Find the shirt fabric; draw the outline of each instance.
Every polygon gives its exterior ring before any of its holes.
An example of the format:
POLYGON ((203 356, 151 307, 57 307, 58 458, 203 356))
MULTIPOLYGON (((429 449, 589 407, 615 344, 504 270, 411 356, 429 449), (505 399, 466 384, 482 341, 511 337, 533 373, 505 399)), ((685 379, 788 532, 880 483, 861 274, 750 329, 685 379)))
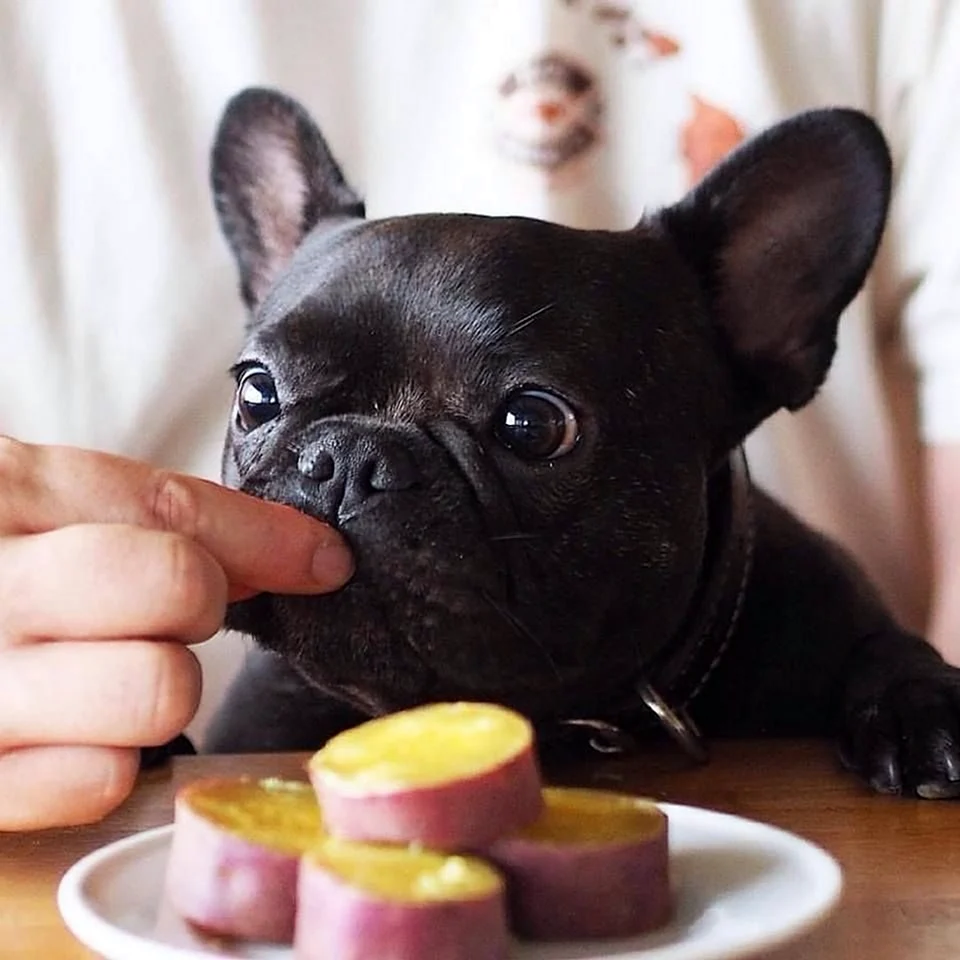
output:
MULTIPOLYGON (((226 371, 240 345, 243 316, 234 266, 216 226, 207 184, 208 153, 225 100, 244 86, 264 83, 290 92, 312 112, 372 217, 430 210, 528 215, 588 228, 627 228, 646 211, 674 201, 743 137, 802 109, 839 104, 874 114, 890 141, 895 161, 895 200, 876 268, 842 322, 839 351, 827 383, 808 409, 773 417, 747 444, 755 477, 813 524, 854 550, 906 625, 922 629, 928 602, 928 562, 920 500, 919 441, 960 441, 960 191, 960 3, 939 0, 442 0, 0 0, 0 319, 6 356, 0 431, 29 441, 67 443, 122 453, 214 478, 233 389, 226 371)), ((220 638, 200 647, 206 683, 204 705, 191 730, 201 731, 241 653, 237 638, 220 638)))

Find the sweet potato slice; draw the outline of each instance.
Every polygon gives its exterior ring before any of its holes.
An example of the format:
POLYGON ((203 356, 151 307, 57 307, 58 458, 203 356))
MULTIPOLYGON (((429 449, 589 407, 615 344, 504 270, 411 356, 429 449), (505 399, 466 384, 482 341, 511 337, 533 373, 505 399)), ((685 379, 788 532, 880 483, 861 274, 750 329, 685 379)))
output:
POLYGON ((439 850, 476 851, 533 821, 542 809, 541 784, 531 725, 521 716, 496 704, 440 703, 392 714, 369 722, 338 735, 310 759, 308 769, 323 808, 324 824, 330 833, 350 839, 400 843, 419 843, 439 850))
POLYGON ((494 845, 487 854, 506 876, 512 930, 523 938, 535 940, 570 940, 634 936, 666 923, 672 911, 668 869, 668 819, 654 803, 631 796, 605 791, 559 788, 544 789, 545 810, 534 824, 494 845))
POLYGON ((508 933, 503 881, 497 871, 484 861, 472 857, 442 854, 416 847, 393 847, 329 838, 305 853, 300 873, 294 956, 301 960, 503 960, 507 954, 508 933))
POLYGON ((181 789, 176 796, 174 830, 165 883, 167 899, 180 915, 203 930, 220 935, 284 943, 291 943, 294 927, 299 860, 303 852, 322 837, 320 810, 312 787, 308 783, 270 779, 227 778, 198 780, 181 789))

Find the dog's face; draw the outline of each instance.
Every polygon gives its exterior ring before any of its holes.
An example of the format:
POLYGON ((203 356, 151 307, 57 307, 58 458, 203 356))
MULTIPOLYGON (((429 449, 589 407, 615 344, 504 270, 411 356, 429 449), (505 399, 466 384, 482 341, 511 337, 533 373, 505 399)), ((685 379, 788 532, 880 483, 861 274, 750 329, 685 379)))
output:
POLYGON ((244 295, 251 312, 246 344, 237 366, 237 402, 224 453, 227 483, 327 519, 341 529, 356 551, 357 574, 341 592, 317 598, 262 595, 232 608, 230 622, 293 661, 318 687, 373 712, 454 697, 499 700, 541 717, 596 701, 671 640, 696 589, 708 526, 708 480, 713 469, 758 421, 780 406, 798 407, 814 393, 830 364, 838 315, 863 280, 882 227, 890 178, 882 139, 866 119, 849 113, 824 113, 801 119, 743 150, 685 201, 626 232, 586 232, 520 218, 432 215, 368 221, 312 123, 294 102, 266 91, 247 91, 229 105, 214 150, 213 179, 221 221, 240 264, 244 295))
POLYGON ((341 224, 311 236, 264 302, 240 360, 238 402, 226 459, 230 481, 253 493, 292 504, 339 525, 356 550, 357 573, 345 590, 320 599, 266 597, 247 606, 246 624, 273 647, 297 655, 325 684, 359 687, 378 704, 393 706, 433 696, 497 697, 520 705, 551 704, 636 669, 638 640, 648 651, 672 631, 694 586, 704 530, 704 494, 709 452, 709 399, 720 385, 703 346, 657 329, 680 329, 677 316, 696 296, 667 248, 654 238, 586 234, 534 221, 439 216, 341 224), (705 386, 686 402, 675 401, 678 380, 705 386), (637 617, 647 626, 643 638, 633 632, 637 617), (656 280, 673 273, 677 280, 667 288, 656 280))

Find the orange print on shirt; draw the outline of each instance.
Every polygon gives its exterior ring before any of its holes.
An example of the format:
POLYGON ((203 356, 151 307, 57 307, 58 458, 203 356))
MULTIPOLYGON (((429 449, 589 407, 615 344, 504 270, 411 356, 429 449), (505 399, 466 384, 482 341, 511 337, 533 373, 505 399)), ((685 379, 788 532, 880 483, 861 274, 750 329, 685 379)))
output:
POLYGON ((681 130, 680 139, 681 152, 686 165, 688 182, 691 187, 701 180, 705 174, 745 139, 746 133, 739 121, 729 113, 694 94, 692 98, 692 115, 681 130))
POLYGON ((680 52, 681 47, 679 43, 668 35, 645 28, 641 28, 641 35, 653 52, 656 57, 666 57, 675 55, 680 52))
MULTIPOLYGON (((608 32, 608 39, 613 46, 626 52, 632 64, 643 66, 660 59, 677 55, 681 49, 679 42, 667 34, 648 28, 632 10, 628 3, 605 0, 596 0, 591 4, 584 4, 592 19, 608 32)), ((565 0, 567 6, 577 6, 580 0, 565 0)))

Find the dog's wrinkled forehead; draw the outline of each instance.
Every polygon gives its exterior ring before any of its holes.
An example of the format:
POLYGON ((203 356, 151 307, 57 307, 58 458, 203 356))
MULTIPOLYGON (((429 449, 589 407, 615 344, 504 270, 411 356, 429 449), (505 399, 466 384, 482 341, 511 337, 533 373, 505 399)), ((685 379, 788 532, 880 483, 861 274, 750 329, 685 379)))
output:
MULTIPOLYGON (((486 312, 490 323, 510 321, 509 311, 539 308, 564 292, 556 287, 570 269, 556 245, 564 240, 571 251, 580 246, 590 249, 579 232, 534 220, 450 214, 433 214, 377 220, 349 220, 319 228, 305 239, 286 272, 267 296, 260 311, 259 323, 273 323, 313 302, 317 304, 381 306, 407 312, 409 321, 446 333, 454 326, 472 328, 486 312)), ((478 337, 495 333, 485 328, 476 330, 478 337)))
MULTIPOLYGON (((352 219, 322 226, 308 236, 259 309, 248 350, 282 351, 284 368, 300 367, 302 377, 315 379, 326 365, 332 377, 342 370, 361 375, 371 387, 387 382, 408 392, 416 385, 450 401, 467 385, 497 393, 524 382, 576 380, 586 352, 554 349, 575 339, 602 337, 602 325, 589 315, 592 306, 578 303, 577 271, 591 269, 594 282, 603 261, 608 269, 619 257, 614 249, 624 241, 608 233, 610 252, 598 258, 596 239, 587 243, 585 233, 534 220, 441 214, 368 221, 352 219), (363 359, 364 369, 356 372, 357 358, 363 359)), ((628 259, 636 265, 635 248, 628 259)))

